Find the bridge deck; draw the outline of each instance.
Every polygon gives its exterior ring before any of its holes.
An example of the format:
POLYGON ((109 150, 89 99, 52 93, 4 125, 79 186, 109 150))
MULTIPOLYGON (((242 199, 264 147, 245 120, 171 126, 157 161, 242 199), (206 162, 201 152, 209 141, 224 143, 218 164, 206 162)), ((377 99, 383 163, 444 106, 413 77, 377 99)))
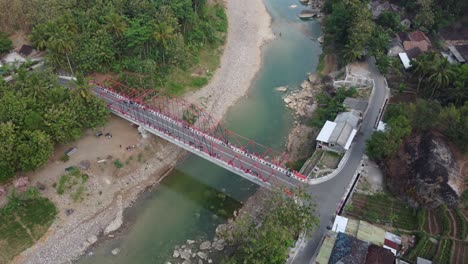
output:
POLYGON ((306 177, 298 173, 285 168, 259 157, 255 154, 241 149, 230 143, 214 137, 198 130, 185 122, 179 121, 167 116, 143 103, 135 102, 122 95, 99 86, 93 86, 93 93, 97 96, 105 100, 110 110, 115 114, 131 122, 143 127, 146 130, 197 155, 206 159, 247 179, 267 188, 274 186, 288 188, 300 186, 307 182, 306 177))

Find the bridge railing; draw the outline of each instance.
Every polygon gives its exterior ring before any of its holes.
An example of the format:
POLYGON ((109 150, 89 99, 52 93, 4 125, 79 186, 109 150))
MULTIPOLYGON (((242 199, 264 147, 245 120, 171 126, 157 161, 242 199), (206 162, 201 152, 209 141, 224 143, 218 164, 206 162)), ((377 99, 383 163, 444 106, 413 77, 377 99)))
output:
MULTIPOLYGON (((109 89, 100 84, 92 83, 94 87, 101 91, 98 96, 105 97, 107 93, 120 100, 109 104, 108 107, 112 110, 133 120, 138 123, 148 126, 161 132, 168 136, 189 146, 195 151, 201 151, 205 152, 213 158, 220 159, 215 153, 213 144, 210 147, 208 142, 201 142, 205 139, 228 147, 236 153, 238 153, 237 160, 241 156, 250 158, 256 162, 253 166, 249 168, 239 167, 243 171, 259 178, 264 182, 271 181, 271 177, 275 176, 275 171, 288 175, 290 177, 305 183, 307 182, 307 178, 303 175, 295 171, 285 168, 280 164, 284 164, 285 154, 275 159, 276 152, 266 147, 233 133, 217 124, 214 130, 203 131, 198 127, 188 123, 184 118, 174 114, 170 115, 164 112, 168 108, 154 107, 146 104, 142 98, 137 102, 132 98, 113 89, 109 89), (137 107, 143 111, 148 111, 163 118, 168 121, 179 126, 186 126, 193 133, 199 136, 199 143, 205 144, 206 148, 200 149, 189 142, 185 142, 184 138, 180 138, 161 127, 156 127, 150 122, 140 119, 136 116, 132 116, 132 112, 126 112, 121 104, 114 105, 120 102, 133 102, 137 107), (260 173, 256 173, 255 166, 256 163, 260 163, 268 166, 271 170, 269 177, 260 173), (242 148, 235 145, 240 143, 240 139, 247 142, 242 148), (217 134, 212 132, 217 130, 222 131, 222 138, 217 134), (255 150, 264 149, 265 151, 259 155, 255 150)), ((230 166, 236 167, 235 160, 222 160, 230 166)), ((197 109, 195 109, 200 113, 204 113, 197 109)), ((240 161, 237 164, 242 164, 240 161)))

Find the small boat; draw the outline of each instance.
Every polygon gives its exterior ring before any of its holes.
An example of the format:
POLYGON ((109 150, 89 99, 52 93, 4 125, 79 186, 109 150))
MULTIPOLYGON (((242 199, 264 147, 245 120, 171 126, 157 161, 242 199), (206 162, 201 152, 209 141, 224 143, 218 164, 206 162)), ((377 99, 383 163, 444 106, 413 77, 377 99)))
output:
POLYGON ((309 4, 309 0, 299 0, 300 3, 304 5, 308 5, 309 4))
POLYGON ((314 10, 310 10, 306 9, 308 10, 302 10, 300 14, 299 13, 299 18, 303 20, 306 20, 314 18, 317 16, 317 12, 313 11, 314 10))

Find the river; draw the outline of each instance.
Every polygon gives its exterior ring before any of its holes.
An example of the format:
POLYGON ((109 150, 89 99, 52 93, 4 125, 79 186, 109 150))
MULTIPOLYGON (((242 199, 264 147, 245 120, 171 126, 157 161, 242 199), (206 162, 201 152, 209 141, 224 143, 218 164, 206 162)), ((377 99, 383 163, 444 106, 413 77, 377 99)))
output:
MULTIPOLYGON (((169 259, 175 245, 183 244, 187 239, 212 238, 216 226, 232 216, 233 211, 239 208, 246 199, 256 191, 257 186, 242 178, 194 155, 190 155, 153 190, 146 193, 130 208, 125 213, 125 227, 112 238, 102 241, 77 262, 81 264, 133 263, 131 264, 163 263, 169 259), (120 253, 114 257, 110 251, 115 248, 120 248, 120 253)), ((321 50, 316 40, 320 33, 319 21, 300 21, 297 16, 304 7, 296 0, 265 0, 268 9, 273 18, 272 29, 278 37, 264 46, 262 67, 255 78, 247 95, 230 108, 223 122, 225 127, 239 134, 276 149, 283 150, 288 132, 293 122, 291 112, 285 108, 282 99, 283 93, 275 91, 275 87, 282 86, 297 87, 306 77, 306 73, 315 70, 321 50), (290 5, 298 5, 291 9, 290 5)))

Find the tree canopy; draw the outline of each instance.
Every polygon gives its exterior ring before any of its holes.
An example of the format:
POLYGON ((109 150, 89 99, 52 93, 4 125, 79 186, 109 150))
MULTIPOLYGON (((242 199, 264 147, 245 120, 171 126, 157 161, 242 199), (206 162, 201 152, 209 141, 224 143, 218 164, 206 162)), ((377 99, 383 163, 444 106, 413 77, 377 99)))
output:
POLYGON ((47 18, 43 18, 39 15, 34 16, 39 22, 32 28, 31 39, 37 49, 48 51, 49 62, 55 67, 84 74, 111 71, 121 74, 122 79, 126 81, 129 85, 150 88, 159 87, 165 82, 165 77, 175 68, 185 68, 195 61, 200 48, 209 45, 222 42, 220 35, 227 30, 227 22, 224 11, 224 7, 219 4, 208 4, 203 0, 150 0, 134 1, 126 0, 104 1, 97 0, 79 1, 66 0, 61 2, 50 0, 46 3, 53 6, 53 11, 58 6, 62 7, 60 13, 54 14, 47 18), (140 78, 130 78, 136 75, 140 78))
POLYGON ((366 146, 366 153, 371 159, 380 160, 395 154, 400 147, 404 139, 412 133, 420 133, 431 130, 437 131, 445 135, 462 151, 466 153, 468 150, 468 136, 466 132, 468 129, 468 102, 457 108, 454 104, 444 107, 438 102, 428 100, 420 99, 415 103, 390 105, 386 113, 385 118, 387 125, 386 130, 373 133, 366 146))
POLYGON ((17 171, 32 171, 46 163, 53 150, 54 144, 77 139, 85 128, 100 126, 105 122, 108 112, 104 102, 91 95, 90 87, 83 82, 74 85, 74 89, 70 90, 60 85, 53 74, 49 72, 27 72, 21 69, 16 77, 16 81, 11 83, 0 82, 0 156, 4 157, 0 160, 0 182, 7 180, 17 171))
POLYGON ((277 264, 284 263, 287 258, 289 249, 293 246, 301 232, 307 235, 318 225, 318 221, 314 214, 314 207, 312 204, 311 196, 301 191, 296 191, 295 198, 285 197, 279 192, 270 194, 264 206, 268 211, 264 217, 261 225, 256 225, 254 220, 249 215, 245 215, 236 220, 236 227, 232 233, 227 235, 230 237, 229 242, 236 249, 233 255, 226 256, 222 263, 225 264, 262 263, 277 264))

